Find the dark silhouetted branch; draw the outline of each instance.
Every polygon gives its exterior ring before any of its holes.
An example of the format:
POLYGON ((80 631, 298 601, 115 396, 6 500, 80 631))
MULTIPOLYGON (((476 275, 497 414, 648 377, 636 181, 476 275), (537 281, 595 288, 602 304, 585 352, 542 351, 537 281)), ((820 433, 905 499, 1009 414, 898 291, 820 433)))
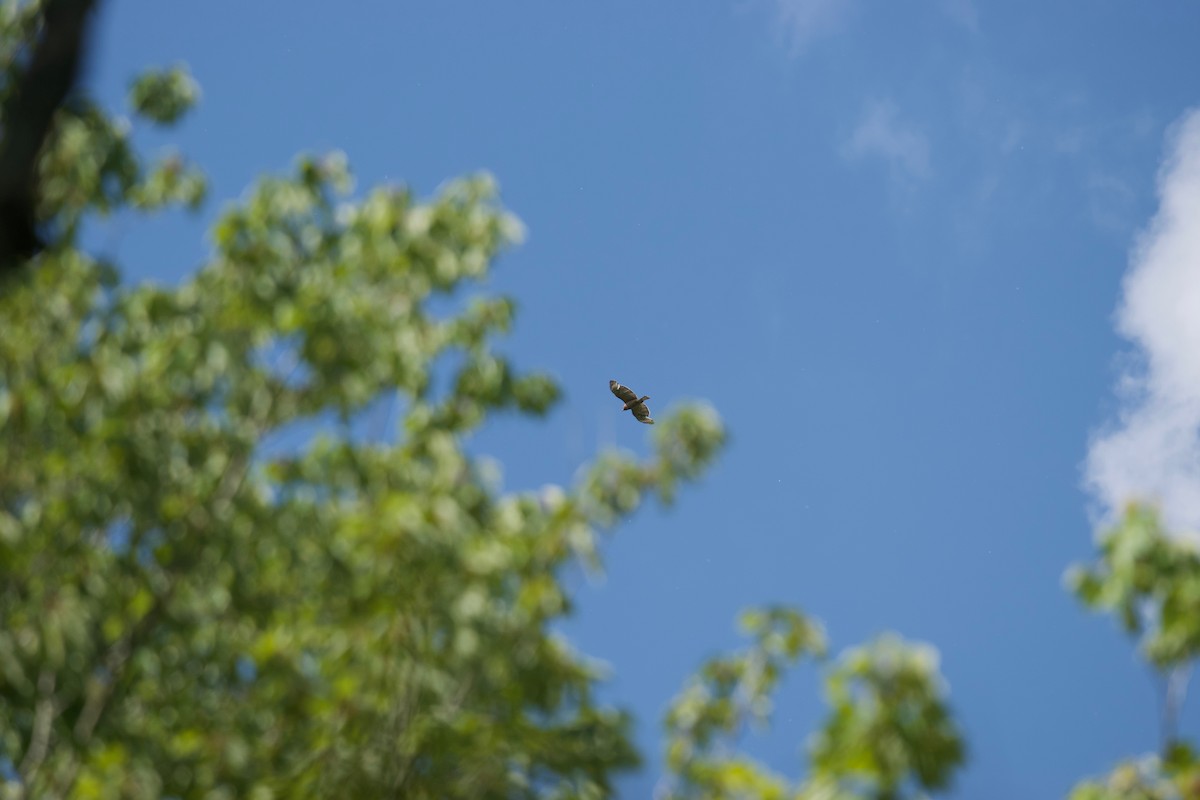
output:
POLYGON ((3 109, 3 132, 0 141, 0 271, 11 272, 46 246, 38 234, 35 213, 37 193, 36 181, 38 156, 50 132, 55 113, 68 97, 78 78, 84 54, 90 17, 97 0, 46 0, 42 12, 42 23, 25 72, 16 77, 3 109))

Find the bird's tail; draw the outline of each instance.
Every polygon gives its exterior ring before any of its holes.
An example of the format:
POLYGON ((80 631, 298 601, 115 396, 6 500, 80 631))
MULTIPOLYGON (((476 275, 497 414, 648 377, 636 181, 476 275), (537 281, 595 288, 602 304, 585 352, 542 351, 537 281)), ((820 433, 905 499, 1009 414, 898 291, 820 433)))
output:
POLYGON ((644 424, 648 424, 653 425, 655 421, 654 420, 653 418, 648 417, 639 421, 643 422, 644 424))

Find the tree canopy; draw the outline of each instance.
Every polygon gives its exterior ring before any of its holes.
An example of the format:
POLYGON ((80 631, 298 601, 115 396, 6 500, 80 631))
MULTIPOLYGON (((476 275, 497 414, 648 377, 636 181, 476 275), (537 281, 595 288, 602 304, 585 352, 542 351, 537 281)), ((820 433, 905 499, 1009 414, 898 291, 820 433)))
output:
MULTIPOLYGON (((79 227, 86 215, 199 201, 204 179, 175 154, 149 166, 133 151, 125 124, 82 100, 63 111, 40 166, 42 223, 57 233, 54 243, 2 296, 0 344, 0 735, 8 792, 41 797, 323 796, 352 788, 358 796, 576 795, 607 792, 613 771, 635 763, 625 714, 594 702, 595 668, 549 629, 571 607, 557 574, 568 558, 595 559, 595 533, 631 513, 648 493, 670 500, 679 482, 697 477, 722 444, 721 422, 707 407, 682 408, 656 430, 655 454, 643 462, 614 454, 598 461, 578 486, 523 494, 498 493, 485 465, 465 454, 462 439, 491 412, 545 413, 559 396, 549 376, 520 371, 492 345, 514 318, 509 297, 474 297, 461 312, 437 317, 428 303, 484 276, 496 255, 520 236, 520 225, 496 204, 494 183, 485 175, 457 182, 426 202, 402 188, 382 188, 351 201, 345 159, 302 157, 292 175, 264 179, 215 223, 211 260, 179 287, 122 285, 115 268, 78 248, 79 227), (403 432, 395 442, 356 442, 339 426, 295 452, 266 454, 264 439, 305 419, 351 420, 382 393, 394 393, 403 432)), ((131 109, 144 121, 169 125, 195 100, 195 85, 180 70, 144 75, 130 90, 131 109)))

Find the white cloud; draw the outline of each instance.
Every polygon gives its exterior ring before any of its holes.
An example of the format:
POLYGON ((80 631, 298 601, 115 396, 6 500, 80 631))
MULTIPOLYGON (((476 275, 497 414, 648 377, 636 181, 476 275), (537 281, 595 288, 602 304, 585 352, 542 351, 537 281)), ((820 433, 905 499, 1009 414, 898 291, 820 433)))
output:
POLYGON ((852 0, 774 0, 777 13, 777 22, 791 55, 800 55, 812 41, 831 32, 839 25, 850 7, 852 0))
POLYGON ((914 126, 901 121, 894 103, 887 101, 873 101, 868 103, 857 127, 842 148, 842 155, 852 159, 875 157, 881 158, 891 165, 894 174, 905 173, 913 177, 926 177, 929 173, 929 144, 924 134, 914 126))
POLYGON ((1115 424, 1092 438, 1085 469, 1085 484, 1099 502, 1106 522, 1132 498, 1157 502, 1168 525, 1176 530, 1200 531, 1200 108, 1187 113, 1169 133, 1168 152, 1158 176, 1159 210, 1134 246, 1117 315, 1117 330, 1137 346, 1137 368, 1126 370, 1117 389, 1125 405, 1115 424))

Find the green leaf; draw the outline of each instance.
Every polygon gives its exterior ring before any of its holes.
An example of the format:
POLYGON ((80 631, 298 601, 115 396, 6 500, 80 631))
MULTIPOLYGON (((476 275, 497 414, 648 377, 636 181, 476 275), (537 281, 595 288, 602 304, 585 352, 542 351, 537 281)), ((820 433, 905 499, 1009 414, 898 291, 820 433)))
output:
POLYGON ((200 89, 183 65, 176 65, 168 69, 149 71, 139 76, 132 84, 129 94, 129 103, 135 113, 156 123, 166 125, 175 123, 199 101, 200 89))

